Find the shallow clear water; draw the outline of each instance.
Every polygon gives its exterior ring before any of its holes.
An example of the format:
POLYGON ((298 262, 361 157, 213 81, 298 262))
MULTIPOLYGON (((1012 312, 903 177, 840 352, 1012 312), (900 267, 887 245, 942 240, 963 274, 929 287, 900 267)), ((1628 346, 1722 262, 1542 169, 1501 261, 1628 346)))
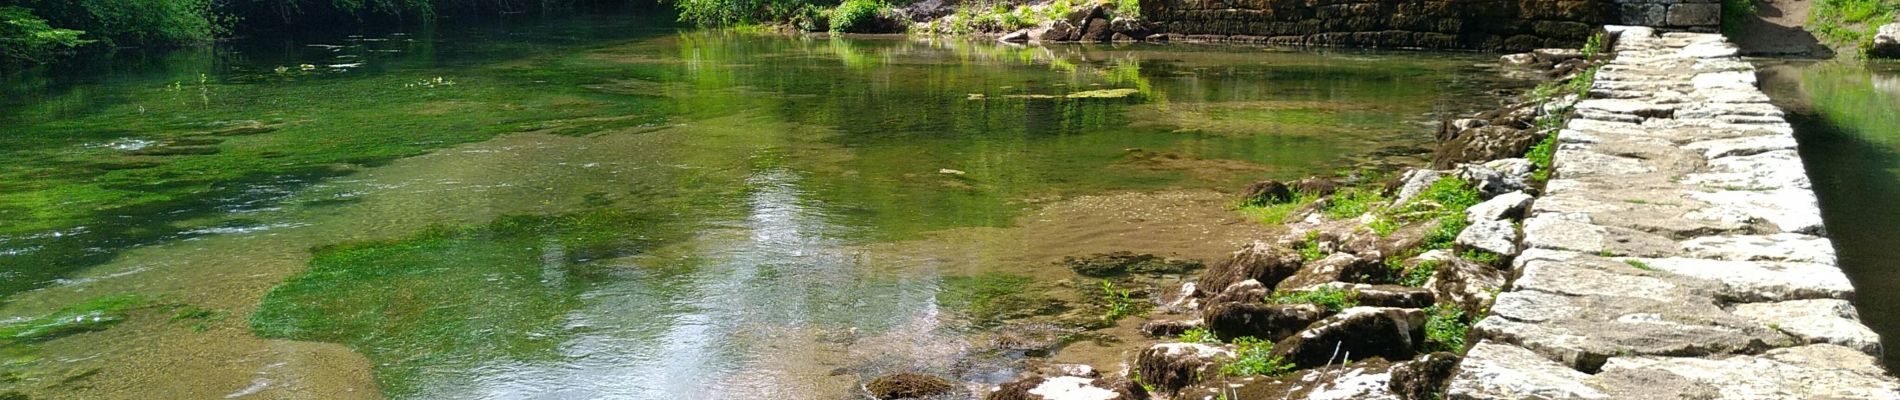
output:
MULTIPOLYGON (((921 369, 973 382, 994 382, 1014 374, 1016 353, 987 347, 992 335, 942 301, 954 278, 1028 276, 1053 300, 1079 304, 1093 285, 1052 263, 1064 256, 1123 250, 1211 260, 1269 229, 1229 211, 1230 191, 1256 179, 1295 177, 1363 165, 1371 154, 1426 143, 1435 120, 1498 102, 1481 54, 1314 52, 1176 45, 1017 47, 991 43, 883 38, 830 39, 681 29, 650 19, 606 17, 513 22, 478 28, 281 41, 241 41, 213 48, 116 59, 107 66, 8 77, 0 107, 0 183, 1 315, 29 318, 103 295, 146 295, 151 303, 109 330, 6 345, 10 389, 64 397, 228 396, 482 398, 840 398, 877 373, 921 369)), ((1111 364, 1117 355, 1092 353, 1077 343, 1055 357, 1111 364)), ((1112 341, 1129 328, 1116 326, 1094 334, 1112 341)))
MULTIPOLYGON (((1763 87, 1790 115, 1804 160, 1822 209, 1822 213, 1842 265, 1857 289, 1855 302, 1863 322, 1881 334, 1887 348, 1895 347, 1900 336, 1900 245, 1900 184, 1900 63, 1827 63, 1772 63, 1763 69, 1763 87)), ((1889 351, 1885 354, 1887 366, 1900 366, 1900 352, 1889 351)))

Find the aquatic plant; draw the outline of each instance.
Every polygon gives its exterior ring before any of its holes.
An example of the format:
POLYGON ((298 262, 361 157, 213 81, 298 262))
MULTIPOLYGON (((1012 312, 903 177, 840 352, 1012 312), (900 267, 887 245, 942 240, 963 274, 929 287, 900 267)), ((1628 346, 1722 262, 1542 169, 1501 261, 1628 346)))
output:
POLYGON ((1131 297, 1132 292, 1128 289, 1119 289, 1109 280, 1105 279, 1099 284, 1102 291, 1102 299, 1106 302, 1107 307, 1103 317, 1104 321, 1115 321, 1127 316, 1134 315, 1140 311, 1140 306, 1131 297))
POLYGON ((132 294, 123 294, 93 298, 76 304, 64 307, 52 313, 24 321, 4 324, 0 324, 0 345, 40 342, 74 334, 103 330, 124 321, 129 311, 148 304, 148 300, 143 296, 132 294))
POLYGON ((1272 354, 1273 343, 1249 336, 1236 338, 1232 341, 1236 347, 1234 360, 1223 365, 1218 369, 1221 374, 1229 376, 1253 376, 1258 375, 1273 376, 1294 370, 1295 366, 1281 358, 1272 354))

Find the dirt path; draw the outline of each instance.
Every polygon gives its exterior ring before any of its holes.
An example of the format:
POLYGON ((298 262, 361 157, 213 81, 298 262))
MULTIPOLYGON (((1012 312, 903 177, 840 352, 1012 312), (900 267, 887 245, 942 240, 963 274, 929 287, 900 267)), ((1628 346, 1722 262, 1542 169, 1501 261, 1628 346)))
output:
POLYGON ((1754 18, 1750 19, 1739 31, 1734 33, 1730 39, 1737 44, 1743 54, 1755 56, 1784 56, 1830 58, 1834 56, 1834 51, 1821 44, 1815 36, 1801 28, 1807 22, 1812 0, 1763 0, 1759 5, 1754 18))

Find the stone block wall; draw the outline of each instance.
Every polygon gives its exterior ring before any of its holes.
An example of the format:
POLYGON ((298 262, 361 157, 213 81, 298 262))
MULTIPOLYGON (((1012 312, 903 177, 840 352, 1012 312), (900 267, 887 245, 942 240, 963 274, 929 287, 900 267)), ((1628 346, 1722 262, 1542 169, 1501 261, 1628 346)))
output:
POLYGON ((1143 0, 1141 14, 1173 39, 1193 41, 1236 41, 1287 45, 1523 51, 1548 47, 1578 47, 1602 24, 1634 24, 1682 30, 1712 30, 1719 22, 1720 0, 1143 0))

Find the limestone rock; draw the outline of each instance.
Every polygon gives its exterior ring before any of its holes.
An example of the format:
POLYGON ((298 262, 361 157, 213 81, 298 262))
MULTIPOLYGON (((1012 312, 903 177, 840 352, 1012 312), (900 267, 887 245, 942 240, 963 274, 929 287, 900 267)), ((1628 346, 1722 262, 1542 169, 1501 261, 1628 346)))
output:
POLYGON ((1301 256, 1297 252, 1287 248, 1256 240, 1232 254, 1229 258, 1209 268, 1197 283, 1200 288, 1225 288, 1235 283, 1250 279, 1258 281, 1269 287, 1274 287, 1283 280, 1299 271, 1302 266, 1301 256))
POLYGON ((1094 378, 1075 376, 1058 376, 1052 377, 1032 376, 1020 380, 1004 384, 986 396, 985 400, 1069 400, 1078 399, 1101 400, 1140 400, 1149 398, 1147 393, 1140 385, 1121 378, 1094 378))
POLYGON ((1425 169, 1414 169, 1408 171, 1402 176, 1398 193, 1393 203, 1394 206, 1402 206, 1409 202, 1438 180, 1445 176, 1445 172, 1425 169))
POLYGON ((1524 189, 1520 181, 1518 185, 1511 185, 1503 174, 1482 165, 1472 164, 1463 164, 1453 170, 1453 175, 1458 178, 1467 182, 1484 197, 1491 197, 1511 191, 1516 191, 1524 189))
POLYGON ((1132 40, 1139 40, 1144 39, 1152 34, 1152 30, 1147 27, 1142 21, 1135 19, 1119 17, 1110 20, 1110 27, 1115 33, 1128 36, 1132 40))
POLYGON ((1553 64, 1559 63, 1575 59, 1579 59, 1583 57, 1581 51, 1577 49, 1567 48, 1546 48, 1533 50, 1531 53, 1539 62, 1553 64))
POLYGON ((1299 371, 1278 376, 1261 376, 1224 378, 1217 382, 1210 382, 1183 391, 1172 398, 1179 399, 1216 399, 1220 398, 1258 400, 1397 400, 1402 399, 1390 391, 1389 384, 1395 364, 1379 358, 1361 359, 1355 358, 1350 365, 1336 365, 1299 371))
POLYGON ((1394 285, 1382 285, 1337 282, 1333 282, 1308 288, 1296 289, 1292 291, 1316 290, 1320 288, 1330 288, 1336 290, 1352 292, 1360 305, 1376 307, 1416 308, 1423 308, 1433 306, 1435 299, 1434 293, 1426 289, 1394 285))
POLYGON ((1389 391, 1400 398, 1410 400, 1427 400, 1440 398, 1446 383, 1457 370, 1462 357, 1458 354, 1446 352, 1439 352, 1422 356, 1412 361, 1396 364, 1390 370, 1390 378, 1387 386, 1389 391))
POLYGON ((1203 378, 1218 375, 1218 366, 1234 357, 1234 353, 1230 350, 1220 346, 1196 343, 1161 343, 1149 347, 1141 351, 1137 358, 1135 368, 1142 378, 1143 383, 1150 384, 1163 391, 1170 392, 1198 383, 1203 378))
POLYGON ((1518 245, 1519 233, 1516 228, 1511 222, 1498 220, 1481 220, 1475 221, 1457 236, 1455 242, 1458 246, 1469 249, 1475 249, 1503 255, 1507 257, 1517 255, 1520 249, 1518 245))
POLYGON ((1083 42, 1092 43, 1109 42, 1113 33, 1108 20, 1100 18, 1087 20, 1086 25, 1082 25, 1081 36, 1078 40, 1083 42))
POLYGON ((1231 302, 1246 303, 1259 302, 1270 294, 1271 290, 1257 280, 1249 279, 1228 286, 1208 301, 1209 304, 1215 304, 1231 302))
POLYGON ((1436 303, 1455 305, 1467 315, 1481 315, 1486 310, 1490 309, 1494 293, 1502 288, 1505 283, 1504 273, 1496 268, 1455 257, 1448 257, 1448 260, 1440 261, 1425 286, 1432 291, 1436 303))
POLYGON ((1748 303, 1736 305, 1733 312, 1737 316, 1766 325, 1795 337, 1807 343, 1829 343, 1853 349, 1871 355, 1881 355, 1880 336, 1861 323, 1856 310, 1849 301, 1837 299, 1814 299, 1767 303, 1748 303))
POLYGON ((1342 185, 1337 180, 1325 178, 1313 177, 1308 177, 1287 185, 1293 190, 1299 193, 1317 196, 1327 196, 1333 194, 1342 185))
POLYGON ((1258 301, 1241 303, 1217 303, 1210 306, 1204 311, 1202 319, 1206 324, 1208 330, 1220 338, 1227 339, 1250 336, 1272 341, 1277 341, 1292 335, 1304 328, 1333 314, 1323 307, 1310 304, 1266 304, 1258 301))
POLYGON ((1770 350, 1760 356, 1738 356, 1719 359, 1664 357, 1617 357, 1606 364, 1602 372, 1591 378, 1617 398, 1775 399, 1900 399, 1900 383, 1882 373, 1876 358, 1848 348, 1826 344, 1818 344, 1770 350))
POLYGON ((1481 221, 1498 221, 1518 219, 1522 217, 1534 198, 1522 191, 1516 191, 1496 196, 1466 209, 1467 221, 1474 223, 1481 221))
POLYGON ((1449 168, 1458 164, 1489 161, 1521 156, 1542 137, 1532 130, 1515 128, 1494 123, 1492 125, 1461 131, 1448 140, 1441 142, 1434 155, 1433 168, 1449 168))
POLYGON ((1502 65, 1516 67, 1528 67, 1536 64, 1537 60, 1536 55, 1529 53, 1517 53, 1515 54, 1510 54, 1500 57, 1500 62, 1502 65))
POLYGON ((1804 299, 1851 299, 1854 289, 1843 272, 1833 265, 1793 262, 1737 261, 1708 260, 1684 258, 1667 258, 1663 259, 1642 259, 1637 261, 1650 267, 1679 275, 1701 278, 1720 283, 1723 287, 1719 292, 1720 297, 1730 301, 1745 302, 1793 300, 1804 299))
POLYGON ((1486 162, 1482 165, 1501 174, 1507 187, 1528 188, 1533 174, 1537 167, 1525 158, 1507 158, 1486 162))
POLYGON ((1874 37, 1871 45, 1867 50, 1867 54, 1872 57, 1891 58, 1900 58, 1900 22, 1886 24, 1880 27, 1874 37))
POLYGON ((1058 20, 1047 22, 1036 28, 1031 29, 1028 33, 1031 39, 1038 42, 1059 42, 1072 40, 1079 35, 1076 26, 1065 20, 1058 20))
POLYGON ((1383 267, 1373 260, 1360 258, 1352 254, 1340 252, 1328 255, 1324 258, 1307 263, 1298 272, 1276 285, 1276 290, 1287 290, 1314 287, 1334 282, 1350 282, 1365 281, 1360 277, 1369 277, 1384 273, 1383 267))
POLYGON ((1304 368, 1340 363, 1346 359, 1362 359, 1378 357, 1390 360, 1409 360, 1416 354, 1418 347, 1425 341, 1424 330, 1425 312, 1415 309, 1369 307, 1353 307, 1314 323, 1297 334, 1278 341, 1272 352, 1292 364, 1304 368))
POLYGON ((1139 329, 1144 335, 1151 337, 1160 337, 1177 336, 1189 330, 1204 327, 1204 320, 1200 319, 1169 319, 1167 320, 1152 320, 1144 322, 1139 329))
POLYGON ((1025 43, 1029 41, 1031 36, 1028 30, 1018 30, 1001 36, 998 40, 1007 43, 1025 43))
POLYGON ((1549 399, 1608 400, 1610 396, 1587 382, 1591 376, 1556 363, 1523 348, 1484 341, 1472 347, 1466 354, 1447 389, 1446 398, 1453 400, 1533 399, 1549 399))

